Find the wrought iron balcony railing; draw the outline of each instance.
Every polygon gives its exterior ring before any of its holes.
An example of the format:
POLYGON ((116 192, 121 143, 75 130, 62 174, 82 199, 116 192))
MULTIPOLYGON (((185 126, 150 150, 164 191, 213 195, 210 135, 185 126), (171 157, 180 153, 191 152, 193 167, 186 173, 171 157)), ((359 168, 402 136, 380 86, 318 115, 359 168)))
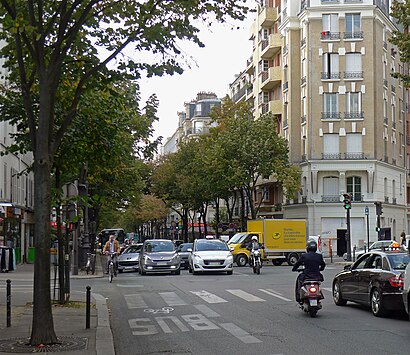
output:
POLYGON ((344 79, 363 79, 363 71, 345 71, 344 74, 344 79))
POLYGON ((344 32, 344 39, 363 39, 363 32, 361 31, 357 31, 359 32, 344 32))
POLYGON ((341 115, 341 113, 339 112, 322 112, 321 115, 321 119, 340 119, 341 115))
POLYGON ((324 80, 340 80, 340 72, 322 72, 321 75, 321 79, 324 80))
POLYGON ((340 40, 340 32, 322 31, 321 34, 321 40, 340 40))
POLYGON ((344 114, 344 118, 347 119, 363 119, 364 117, 364 113, 363 111, 359 111, 357 112, 345 112, 344 114))

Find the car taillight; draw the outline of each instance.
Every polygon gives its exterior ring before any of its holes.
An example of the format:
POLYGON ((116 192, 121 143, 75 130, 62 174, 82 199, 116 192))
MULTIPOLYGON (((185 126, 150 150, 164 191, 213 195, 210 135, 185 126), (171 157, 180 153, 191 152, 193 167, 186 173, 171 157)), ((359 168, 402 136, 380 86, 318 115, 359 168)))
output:
POLYGON ((404 283, 404 279, 398 275, 391 277, 389 280, 391 286, 396 287, 403 287, 404 283))
POLYGON ((309 286, 309 292, 312 293, 316 293, 317 292, 317 288, 315 286, 311 286, 310 288, 309 286))

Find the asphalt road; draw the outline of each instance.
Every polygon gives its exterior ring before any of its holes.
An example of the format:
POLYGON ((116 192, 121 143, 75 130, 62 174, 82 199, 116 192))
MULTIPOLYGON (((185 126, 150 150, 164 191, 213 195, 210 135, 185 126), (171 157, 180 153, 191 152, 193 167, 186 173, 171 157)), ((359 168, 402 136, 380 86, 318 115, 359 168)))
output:
MULTIPOLYGON (((159 354, 163 353, 180 354, 370 354, 410 354, 410 323, 404 314, 396 314, 387 318, 375 318, 369 309, 350 303, 344 307, 334 305, 331 295, 331 282, 336 272, 343 267, 338 265, 328 265, 325 273, 323 308, 314 319, 299 309, 293 298, 296 273, 292 273, 289 266, 268 266, 262 267, 261 275, 255 275, 249 267, 235 267, 234 274, 230 276, 223 274, 193 275, 184 270, 178 275, 159 275, 141 276, 137 273, 127 272, 119 274, 110 285, 106 277, 86 280, 71 280, 72 292, 83 292, 88 284, 92 287, 92 291, 107 297, 110 311, 116 354, 159 354)), ((30 281, 26 279, 19 284, 21 298, 29 297, 30 281)))

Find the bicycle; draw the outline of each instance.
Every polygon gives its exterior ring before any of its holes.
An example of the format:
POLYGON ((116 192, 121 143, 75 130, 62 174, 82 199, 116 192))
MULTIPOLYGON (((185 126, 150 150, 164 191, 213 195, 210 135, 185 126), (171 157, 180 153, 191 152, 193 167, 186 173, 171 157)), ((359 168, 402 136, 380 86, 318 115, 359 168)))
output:
POLYGON ((92 253, 87 253, 87 257, 86 270, 87 276, 91 270, 92 275, 96 274, 95 273, 95 264, 96 254, 92 253))
POLYGON ((117 274, 116 266, 114 262, 114 256, 117 254, 115 253, 109 253, 109 259, 110 257, 108 268, 108 278, 110 283, 112 282, 113 276, 116 276, 117 274))

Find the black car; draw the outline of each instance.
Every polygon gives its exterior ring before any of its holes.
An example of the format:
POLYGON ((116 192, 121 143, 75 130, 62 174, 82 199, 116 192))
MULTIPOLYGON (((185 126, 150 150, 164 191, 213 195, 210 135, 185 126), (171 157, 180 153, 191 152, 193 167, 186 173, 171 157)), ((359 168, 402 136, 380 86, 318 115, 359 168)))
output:
POLYGON ((176 252, 177 252, 181 259, 181 267, 188 269, 188 264, 189 266, 188 260, 189 254, 190 256, 190 251, 188 251, 188 249, 192 250, 193 246, 193 243, 182 243, 176 248, 176 252))
POLYGON ((372 313, 376 316, 383 316, 394 310, 404 310, 404 306, 402 297, 403 277, 403 273, 407 265, 410 261, 410 257, 406 252, 398 251, 389 251, 376 250, 363 254, 354 264, 345 266, 345 270, 337 274, 334 278, 332 287, 333 299, 336 305, 343 306, 349 301, 365 305, 370 306, 372 313))

